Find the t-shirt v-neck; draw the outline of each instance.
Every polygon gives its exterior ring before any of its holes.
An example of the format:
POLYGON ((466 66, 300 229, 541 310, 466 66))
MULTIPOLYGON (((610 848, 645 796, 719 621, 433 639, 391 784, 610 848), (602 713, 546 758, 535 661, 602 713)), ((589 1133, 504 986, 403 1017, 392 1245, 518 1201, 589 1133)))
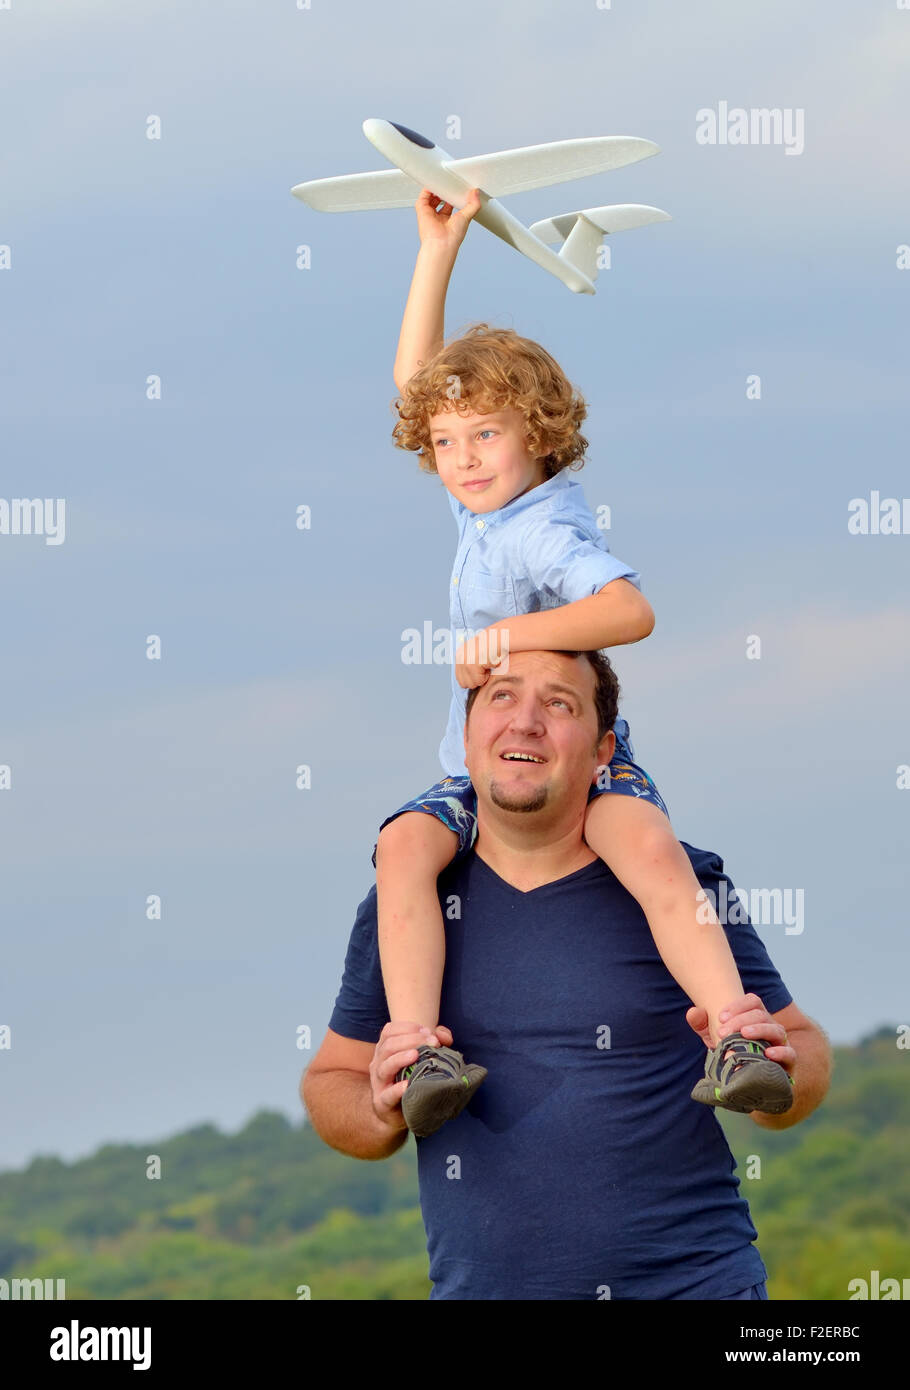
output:
POLYGON ((597 857, 569 874, 537 885, 536 887, 525 890, 517 887, 501 876, 482 856, 475 845, 473 852, 477 864, 482 866, 482 872, 488 874, 501 888, 526 899, 546 889, 558 889, 573 883, 584 875, 595 877, 605 872, 609 872, 606 865, 597 857), (596 874, 590 872, 596 869, 596 874))

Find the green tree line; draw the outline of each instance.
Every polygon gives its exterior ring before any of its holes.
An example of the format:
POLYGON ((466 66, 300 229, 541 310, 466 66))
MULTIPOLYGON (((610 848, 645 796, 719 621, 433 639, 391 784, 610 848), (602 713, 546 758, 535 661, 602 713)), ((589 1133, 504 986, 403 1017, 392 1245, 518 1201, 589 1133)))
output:
MULTIPOLYGON (((417 1198, 416 1156, 413 1141, 386 1162, 361 1162, 330 1151, 304 1122, 295 1124, 279 1113, 262 1111, 234 1135, 206 1123, 158 1143, 106 1145, 88 1157, 68 1164, 55 1157, 36 1157, 24 1170, 0 1173, 0 1279, 65 1279, 67 1299, 425 1299, 429 1292, 425 1239, 417 1198), (150 1178, 150 1154, 160 1158, 161 1179, 150 1178)), ((802 1124, 778 1133, 758 1128, 747 1116, 721 1116, 737 1161, 742 1193, 750 1203, 773 1299, 849 1299, 851 1281, 872 1277, 910 1280, 910 1053, 899 1028, 887 1027, 854 1047, 836 1047, 833 1087, 823 1107, 802 1124)))

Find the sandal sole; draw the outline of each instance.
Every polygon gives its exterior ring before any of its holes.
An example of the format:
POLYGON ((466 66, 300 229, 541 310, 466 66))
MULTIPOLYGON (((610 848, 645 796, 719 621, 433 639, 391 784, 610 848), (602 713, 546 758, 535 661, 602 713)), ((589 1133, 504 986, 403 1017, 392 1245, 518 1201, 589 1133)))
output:
POLYGON ((476 1070, 468 1079, 468 1084, 454 1084, 430 1082, 421 1087, 409 1101, 409 1087, 402 1100, 402 1113, 409 1128, 416 1138, 424 1138, 434 1133, 449 1120, 460 1114, 470 1101, 487 1075, 487 1069, 476 1066, 476 1070))
POLYGON ((754 1111, 771 1114, 786 1113, 793 1105, 793 1088, 779 1064, 767 1061, 754 1061, 741 1066, 735 1073, 726 1087, 718 1087, 705 1076, 698 1082, 691 1093, 692 1099, 717 1108, 724 1108, 739 1113, 750 1113, 754 1111), (716 1090, 720 1090, 720 1096, 716 1096, 716 1090))

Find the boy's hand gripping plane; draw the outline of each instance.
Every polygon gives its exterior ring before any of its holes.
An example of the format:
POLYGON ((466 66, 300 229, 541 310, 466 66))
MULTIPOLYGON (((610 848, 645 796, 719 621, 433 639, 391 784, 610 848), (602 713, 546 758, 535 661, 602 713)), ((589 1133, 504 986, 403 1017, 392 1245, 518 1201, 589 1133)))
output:
POLYGON ((454 207, 462 204, 473 187, 479 188, 481 207, 473 219, 579 293, 595 294, 599 247, 605 234, 670 219, 669 214, 655 207, 633 204, 596 207, 559 214, 526 227, 499 202, 497 198, 622 167, 660 152, 658 145, 646 139, 614 136, 572 139, 455 160, 430 140, 400 124, 375 118, 362 123, 365 136, 397 168, 315 180, 296 185, 290 192, 316 210, 331 212, 413 207, 417 191, 425 186, 454 207), (563 242, 558 254, 547 243, 563 242))

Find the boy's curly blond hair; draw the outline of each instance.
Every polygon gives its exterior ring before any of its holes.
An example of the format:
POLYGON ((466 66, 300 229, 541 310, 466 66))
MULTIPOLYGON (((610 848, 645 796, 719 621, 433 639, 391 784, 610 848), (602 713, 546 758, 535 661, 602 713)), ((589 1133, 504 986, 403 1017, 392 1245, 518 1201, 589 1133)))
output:
POLYGON ((507 407, 521 411, 524 417, 527 448, 533 457, 544 457, 545 475, 549 479, 565 468, 581 468, 589 442, 578 430, 587 413, 586 403, 550 354, 536 342, 518 335, 514 330, 476 323, 441 349, 411 377, 394 403, 400 418, 392 433, 396 447, 417 452, 421 469, 431 473, 437 472, 429 427, 430 418, 453 407, 461 414, 488 414, 507 407))

